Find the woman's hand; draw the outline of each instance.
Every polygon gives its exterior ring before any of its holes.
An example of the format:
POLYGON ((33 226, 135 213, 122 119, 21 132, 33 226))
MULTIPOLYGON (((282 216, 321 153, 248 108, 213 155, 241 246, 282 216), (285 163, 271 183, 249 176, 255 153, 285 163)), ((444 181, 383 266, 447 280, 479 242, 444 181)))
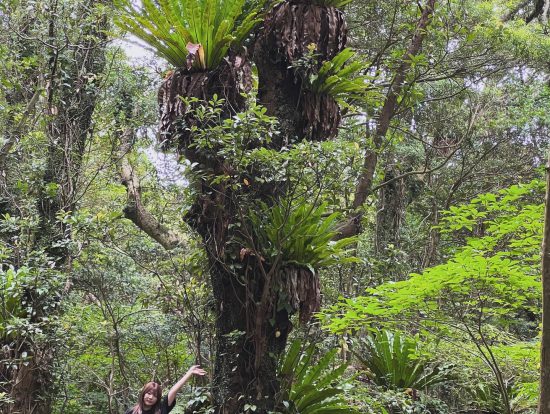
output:
POLYGON ((193 375, 202 376, 206 375, 206 371, 203 369, 198 365, 194 365, 190 367, 186 374, 187 375, 190 377, 193 375))

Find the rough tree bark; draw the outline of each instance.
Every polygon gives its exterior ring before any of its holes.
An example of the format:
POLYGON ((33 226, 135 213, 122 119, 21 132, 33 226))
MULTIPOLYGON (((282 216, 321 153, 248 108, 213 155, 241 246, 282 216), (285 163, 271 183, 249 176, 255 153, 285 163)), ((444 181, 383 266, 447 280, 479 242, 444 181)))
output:
MULTIPOLYGON (((222 414, 239 413, 245 403, 256 405, 256 412, 265 413, 275 408, 279 385, 276 375, 276 357, 284 350, 288 334, 292 327, 290 320, 291 313, 300 311, 302 320, 308 319, 319 306, 320 296, 318 276, 307 269, 263 262, 260 256, 234 243, 241 236, 246 223, 238 199, 241 191, 223 183, 214 184, 204 179, 198 183, 199 195, 184 218, 202 238, 210 265, 211 282, 216 303, 216 335, 217 347, 213 386, 216 412, 222 414), (280 300, 289 301, 288 306, 277 306, 280 300)), ((289 67, 308 53, 308 45, 315 44, 320 66, 322 61, 333 57, 345 47, 346 27, 343 13, 335 8, 313 5, 305 1, 284 1, 268 13, 256 43, 254 57, 259 72, 259 100, 267 109, 267 113, 278 118, 282 131, 281 138, 269 144, 272 149, 278 149, 298 139, 325 140, 335 136, 340 120, 340 111, 335 101, 327 96, 313 96, 302 85, 303 70, 289 67)), ((214 176, 228 173, 226 162, 213 152, 209 153, 192 145, 193 137, 187 126, 202 126, 186 112, 185 103, 180 97, 196 97, 203 101, 210 99, 214 93, 226 99, 223 116, 228 117, 245 107, 239 93, 251 88, 250 69, 245 56, 232 55, 214 72, 191 72, 180 68, 167 77, 159 92, 160 138, 166 145, 175 147, 188 159, 214 176)), ((256 190, 255 199, 266 200, 284 196, 285 182, 278 182, 256 190)))
POLYGON ((542 248, 542 327, 540 359, 540 388, 537 414, 550 414, 550 152, 546 169, 546 199, 544 228, 542 248))

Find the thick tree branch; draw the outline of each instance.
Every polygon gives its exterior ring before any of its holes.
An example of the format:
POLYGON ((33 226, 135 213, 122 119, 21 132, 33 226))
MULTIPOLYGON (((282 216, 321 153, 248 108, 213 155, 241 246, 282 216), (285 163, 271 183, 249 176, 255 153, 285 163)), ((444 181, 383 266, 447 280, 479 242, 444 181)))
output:
POLYGON ((525 18, 525 23, 529 23, 536 18, 543 15, 543 14, 547 0, 536 0, 535 4, 535 8, 531 14, 525 18))
POLYGON ((408 48, 401 60, 401 64, 398 69, 386 95, 385 101, 377 121, 376 128, 373 138, 373 147, 367 150, 365 156, 362 171, 357 181, 353 206, 353 213, 346 223, 340 229, 340 237, 348 237, 360 233, 360 223, 363 213, 359 210, 365 202, 368 196, 372 191, 372 185, 374 174, 378 160, 378 153, 389 129, 391 121, 397 112, 398 106, 398 98, 401 94, 405 85, 405 80, 411 66, 411 57, 418 55, 427 32, 427 28, 431 21, 434 12, 436 0, 428 0, 425 6, 422 10, 421 16, 417 24, 415 32, 408 48))
POLYGON ((117 160, 117 163, 122 184, 126 187, 128 196, 128 202, 124 210, 125 217, 132 221, 135 225, 160 244, 167 250, 173 249, 182 243, 180 237, 174 232, 162 225, 143 205, 141 201, 141 191, 139 179, 134 172, 134 168, 127 159, 127 155, 131 149, 134 138, 134 129, 129 127, 122 132, 120 140, 120 148, 117 160))

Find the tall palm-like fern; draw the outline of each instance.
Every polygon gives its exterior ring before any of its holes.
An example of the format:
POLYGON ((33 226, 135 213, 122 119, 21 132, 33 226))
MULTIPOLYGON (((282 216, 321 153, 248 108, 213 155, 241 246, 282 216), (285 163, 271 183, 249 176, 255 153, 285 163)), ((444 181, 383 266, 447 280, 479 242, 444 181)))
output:
POLYGON ((342 387, 346 382, 343 378, 343 374, 348 364, 344 363, 334 368, 337 349, 331 350, 317 361, 314 361, 319 351, 315 345, 311 345, 302 350, 302 343, 297 339, 290 346, 288 351, 279 364, 278 375, 281 380, 281 392, 283 399, 283 403, 287 408, 286 412, 294 414, 354 414, 359 412, 348 405, 343 396, 344 391, 342 387))
POLYGON ((149 45, 154 52, 176 67, 188 67, 188 55, 192 55, 192 68, 196 70, 209 70, 218 66, 227 53, 230 46, 240 44, 260 20, 257 15, 264 2, 259 0, 251 4, 246 0, 141 0, 141 7, 133 0, 116 0, 115 4, 122 14, 116 20, 117 25, 131 33, 149 45))

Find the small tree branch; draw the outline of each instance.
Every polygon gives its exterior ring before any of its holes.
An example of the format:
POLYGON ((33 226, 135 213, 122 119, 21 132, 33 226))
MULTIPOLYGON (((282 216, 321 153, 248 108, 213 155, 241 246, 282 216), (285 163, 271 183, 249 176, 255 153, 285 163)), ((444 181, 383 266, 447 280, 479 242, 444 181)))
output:
POLYGON ((375 192, 383 187, 388 185, 394 182, 402 179, 412 175, 418 175, 429 174, 438 170, 445 166, 452 157, 460 147, 457 145, 455 149, 438 165, 430 169, 424 168, 423 170, 411 171, 401 174, 391 179, 384 182, 377 186, 372 189, 372 192, 375 192))
POLYGON ((135 134, 134 129, 129 127, 122 132, 120 140, 120 148, 117 161, 121 182, 126 187, 128 196, 128 201, 124 211, 125 217, 132 221, 135 225, 156 241, 166 249, 170 250, 182 244, 180 237, 174 232, 161 224, 143 205, 141 199, 141 192, 140 181, 136 175, 133 167, 127 159, 127 155, 131 149, 135 134))

